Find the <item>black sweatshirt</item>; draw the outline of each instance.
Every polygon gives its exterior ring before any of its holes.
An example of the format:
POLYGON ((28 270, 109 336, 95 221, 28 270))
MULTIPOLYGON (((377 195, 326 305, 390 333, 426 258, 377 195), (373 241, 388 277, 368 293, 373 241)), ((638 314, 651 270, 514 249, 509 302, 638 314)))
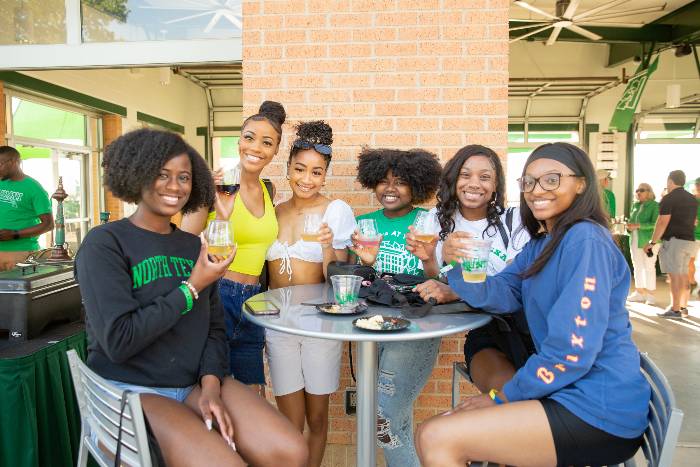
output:
POLYGON ((86 312, 86 326, 88 338, 88 366, 103 377, 136 385, 160 387, 185 387, 196 383, 203 375, 214 375, 223 380, 228 368, 228 352, 223 314, 216 283, 202 290, 191 311, 182 316, 186 306, 186 300, 182 290, 178 289, 182 281, 188 278, 199 254, 201 244, 198 237, 182 231, 175 226, 170 234, 161 234, 139 228, 126 219, 92 228, 85 238, 76 257, 76 274, 86 312))

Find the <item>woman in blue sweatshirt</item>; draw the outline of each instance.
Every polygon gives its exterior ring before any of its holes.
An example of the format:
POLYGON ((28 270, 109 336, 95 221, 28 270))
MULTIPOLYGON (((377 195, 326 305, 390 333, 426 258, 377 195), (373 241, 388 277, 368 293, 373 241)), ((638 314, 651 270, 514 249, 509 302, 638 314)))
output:
POLYGON ((424 466, 463 465, 470 460, 484 460, 511 465, 611 465, 632 457, 641 444, 641 436, 646 427, 650 387, 640 372, 638 351, 631 339, 631 328, 624 301, 630 284, 629 271, 623 256, 612 240, 600 202, 595 172, 588 156, 577 147, 564 143, 542 145, 530 155, 520 179, 522 219, 532 238, 515 260, 498 275, 489 277, 482 283, 464 283, 458 267, 448 273, 449 284, 458 295, 472 306, 499 313, 525 312, 537 350, 504 386, 502 391, 470 397, 454 410, 432 418, 419 427, 416 437, 419 456, 424 466))

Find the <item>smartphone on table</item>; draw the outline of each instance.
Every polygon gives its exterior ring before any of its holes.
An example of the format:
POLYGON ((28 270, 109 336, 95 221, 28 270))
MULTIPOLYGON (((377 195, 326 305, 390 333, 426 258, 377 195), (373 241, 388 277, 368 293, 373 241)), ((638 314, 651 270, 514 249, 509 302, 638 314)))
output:
POLYGON ((249 301, 244 303, 249 312, 255 315, 276 315, 280 313, 280 309, 271 301, 267 300, 262 300, 258 301, 249 301))

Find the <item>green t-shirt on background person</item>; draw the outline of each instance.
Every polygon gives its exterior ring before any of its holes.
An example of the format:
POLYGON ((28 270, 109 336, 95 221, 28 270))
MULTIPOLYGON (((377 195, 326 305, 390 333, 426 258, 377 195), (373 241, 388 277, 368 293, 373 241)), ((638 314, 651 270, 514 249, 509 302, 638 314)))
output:
POLYGON ((611 190, 604 188, 603 191, 605 207, 609 214, 611 219, 614 219, 616 216, 616 202, 614 193, 611 190))
MULTIPOLYGON (((52 210, 51 202, 47 193, 39 183, 31 177, 26 176, 21 180, 17 181, 9 180, 0 180, 0 229, 19 230, 36 225, 40 223, 39 215, 50 214, 52 210)), ((39 250, 38 237, 30 237, 14 240, 0 241, 0 251, 34 251, 39 250)))
POLYGON ((422 208, 416 207, 406 215, 395 218, 386 218, 383 209, 355 217, 358 221, 362 219, 374 219, 377 224, 377 230, 383 237, 374 266, 377 271, 388 273, 403 273, 417 275, 422 274, 422 264, 418 258, 406 250, 406 236, 409 227, 414 221, 418 212, 426 210, 422 208))

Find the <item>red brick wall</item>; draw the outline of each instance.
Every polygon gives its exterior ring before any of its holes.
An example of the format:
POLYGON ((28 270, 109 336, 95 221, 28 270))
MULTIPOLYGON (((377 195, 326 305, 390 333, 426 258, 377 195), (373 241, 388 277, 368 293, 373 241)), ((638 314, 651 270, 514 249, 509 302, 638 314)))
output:
MULTIPOLYGON (((243 95, 244 115, 253 114, 264 99, 278 100, 284 104, 288 114, 284 140, 277 158, 265 171, 278 186, 278 201, 290 195, 284 176, 293 122, 324 118, 334 129, 334 154, 326 189, 329 196, 347 200, 359 214, 380 207, 372 195, 355 182, 357 155, 362 145, 404 148, 420 147, 435 152, 445 161, 464 145, 474 143, 489 145, 503 155, 507 146, 508 0, 248 0, 243 2, 243 95)), ((462 336, 443 339, 440 355, 432 376, 416 405, 416 419, 420 420, 448 408, 450 399, 451 363, 462 358, 462 336)), ((330 443, 351 443, 354 436, 354 417, 344 417, 342 392, 332 395, 330 443)), ((342 374, 341 389, 352 384, 346 367, 342 374)))

